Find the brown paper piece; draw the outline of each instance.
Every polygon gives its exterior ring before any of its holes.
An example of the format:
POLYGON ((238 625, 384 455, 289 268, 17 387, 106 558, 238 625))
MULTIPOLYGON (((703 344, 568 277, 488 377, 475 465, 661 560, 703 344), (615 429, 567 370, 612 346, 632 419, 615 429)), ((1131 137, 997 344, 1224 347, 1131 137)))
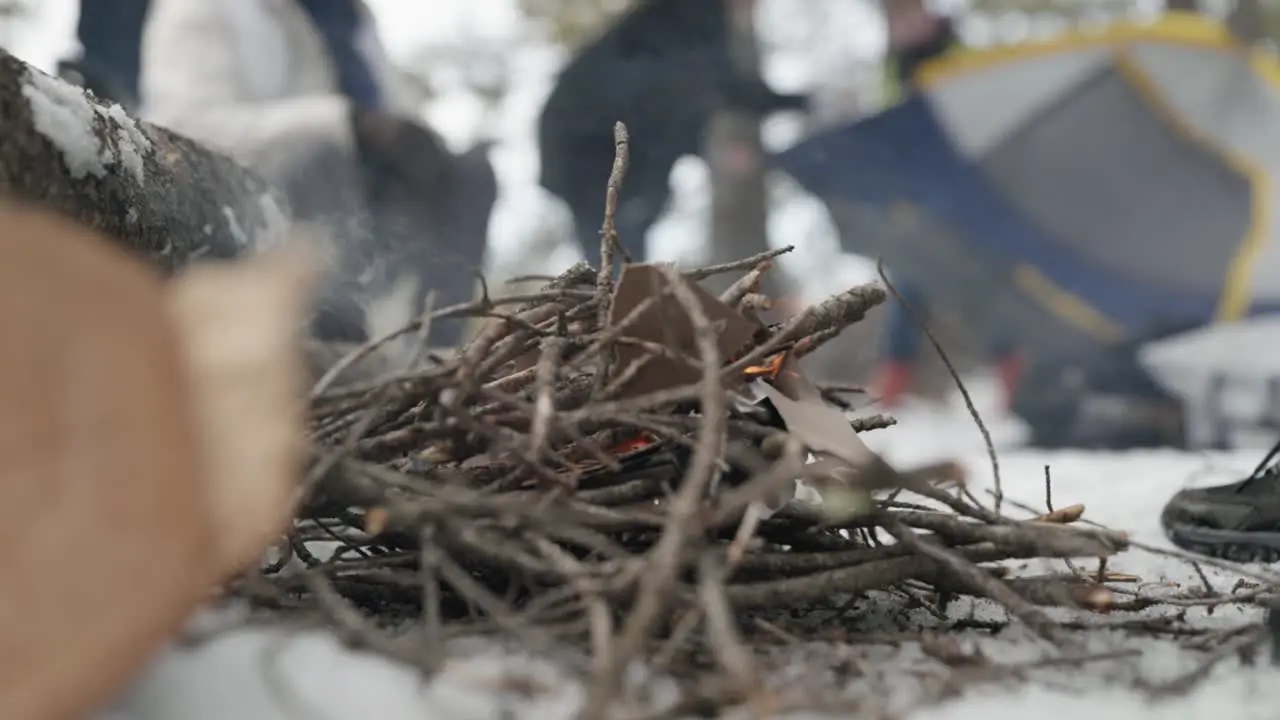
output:
POLYGON ((771 402, 785 423, 788 432, 794 435, 814 453, 815 461, 807 466, 809 470, 823 473, 839 484, 876 488, 892 484, 896 471, 862 441, 843 411, 827 403, 818 389, 797 371, 791 359, 787 358, 774 382, 758 382, 759 389, 771 402))
POLYGON ((763 382, 760 388, 777 410, 786 425, 788 431, 796 436, 815 453, 824 453, 836 456, 856 466, 868 463, 874 455, 852 428, 848 419, 842 411, 828 404, 819 397, 792 398, 770 383, 763 382))
POLYGON ((193 340, 175 326, 167 284, 150 268, 106 238, 68 220, 34 209, 0 204, 0 541, 13 550, 0 558, 0 717, 17 720, 86 716, 109 700, 206 598, 233 561, 250 556, 248 541, 222 542, 226 526, 259 540, 280 530, 282 489, 296 482, 297 442, 303 431, 297 404, 284 401, 284 386, 291 387, 288 338, 304 324, 295 293, 302 289, 296 274, 269 261, 232 266, 182 285, 206 332, 221 335, 193 340), (214 452, 202 446, 207 440, 239 462, 263 461, 262 470, 244 466, 238 483, 256 481, 266 485, 236 502, 207 485, 229 486, 230 460, 207 467, 214 452), (226 516, 231 507, 248 512, 255 501, 270 508, 231 523, 226 516), (237 428, 213 432, 207 425, 216 416, 225 425, 235 404, 237 428), (196 406, 214 396, 215 386, 228 393, 215 410, 196 406), (252 382, 252 393, 234 392, 227 380, 252 382), (215 294, 230 307, 224 311, 209 308, 215 294))
MULTIPOLYGON (((692 323, 677 298, 667 295, 656 302, 637 319, 622 336, 664 345, 692 357, 698 357, 692 323)), ((609 322, 614 325, 628 317, 633 310, 648 298, 663 293, 669 282, 657 264, 623 266, 611 304, 609 322)), ((718 346, 724 359, 739 351, 749 343, 757 329, 756 325, 691 281, 690 285, 710 323, 723 323, 718 346)), ((626 386, 620 397, 636 396, 698 382, 701 373, 695 368, 670 358, 653 356, 626 386)), ((621 373, 634 362, 647 354, 645 349, 619 344, 614 372, 621 373)))

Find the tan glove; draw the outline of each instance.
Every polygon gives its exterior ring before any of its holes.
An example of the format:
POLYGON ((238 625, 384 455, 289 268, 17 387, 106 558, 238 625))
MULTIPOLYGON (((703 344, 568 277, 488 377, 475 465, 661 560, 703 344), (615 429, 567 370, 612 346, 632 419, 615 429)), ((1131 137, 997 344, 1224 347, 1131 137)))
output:
POLYGON ((0 538, 8 549, 0 558, 0 717, 15 720, 80 717, 102 706, 221 583, 259 557, 286 527, 304 459, 304 389, 300 338, 312 271, 307 261, 286 251, 277 257, 199 270, 170 282, 98 234, 50 213, 0 204, 0 538))

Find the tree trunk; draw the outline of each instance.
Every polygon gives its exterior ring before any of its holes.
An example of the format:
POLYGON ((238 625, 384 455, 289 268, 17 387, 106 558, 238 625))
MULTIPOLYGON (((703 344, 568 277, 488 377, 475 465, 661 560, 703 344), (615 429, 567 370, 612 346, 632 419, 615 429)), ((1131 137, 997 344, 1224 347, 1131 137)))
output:
MULTIPOLYGON (((707 131, 705 155, 709 165, 712 193, 711 197, 710 262, 728 262, 768 250, 767 219, 767 195, 764 173, 764 155, 760 134, 760 118, 753 113, 724 110, 714 117, 707 131)), ((753 76, 759 74, 759 58, 753 18, 755 0, 721 0, 729 7, 730 27, 730 50, 739 71, 753 76)), ((777 299, 786 291, 778 270, 766 276, 763 292, 777 299)), ((708 284, 716 292, 722 289, 734 279, 727 277, 708 284)))
POLYGON ((282 242, 289 221, 286 203, 268 183, 230 159, 168 130, 132 119, 118 105, 101 103, 79 88, 49 76, 0 49, 0 126, 5 130, 0 146, 0 195, 51 208, 104 233, 169 272, 200 258, 227 258, 282 242))

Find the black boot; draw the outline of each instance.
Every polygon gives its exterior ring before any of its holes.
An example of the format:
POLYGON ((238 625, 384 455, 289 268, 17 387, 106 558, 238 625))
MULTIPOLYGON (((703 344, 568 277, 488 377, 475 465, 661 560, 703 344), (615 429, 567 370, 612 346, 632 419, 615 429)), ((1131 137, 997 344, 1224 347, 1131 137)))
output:
POLYGON ((1161 521, 1167 535, 1174 544, 1189 551, 1238 562, 1276 562, 1280 557, 1280 441, 1268 453, 1254 471, 1245 479, 1217 486, 1182 490, 1169 501, 1162 512, 1161 521))

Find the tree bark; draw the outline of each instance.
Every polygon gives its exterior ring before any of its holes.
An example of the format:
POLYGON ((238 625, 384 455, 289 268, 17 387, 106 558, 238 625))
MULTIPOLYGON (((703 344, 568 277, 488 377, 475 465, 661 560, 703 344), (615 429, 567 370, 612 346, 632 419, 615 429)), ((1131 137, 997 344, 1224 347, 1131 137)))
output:
POLYGON ((0 144, 0 194, 7 198, 49 207, 104 233, 169 273, 199 258, 230 258, 282 242, 289 223, 287 204, 268 183, 229 158, 160 127, 137 121, 116 105, 102 103, 79 88, 52 77, 0 49, 0 126, 5 134, 0 144))
MULTIPOLYGON (((769 247, 767 229, 768 199, 764 173, 764 155, 760 134, 760 118, 753 113, 725 110, 713 118, 707 131, 706 156, 709 165, 712 193, 711 198, 710 263, 733 261, 765 251, 769 247)), ((755 0, 721 0, 727 3, 730 20, 730 48, 734 61, 742 73, 754 76, 759 73, 759 57, 753 17, 755 0)), ((769 296, 779 298, 787 290, 778 270, 766 275, 762 290, 769 296)), ((722 278, 720 287, 710 282, 709 286, 718 293, 734 278, 722 278)))

